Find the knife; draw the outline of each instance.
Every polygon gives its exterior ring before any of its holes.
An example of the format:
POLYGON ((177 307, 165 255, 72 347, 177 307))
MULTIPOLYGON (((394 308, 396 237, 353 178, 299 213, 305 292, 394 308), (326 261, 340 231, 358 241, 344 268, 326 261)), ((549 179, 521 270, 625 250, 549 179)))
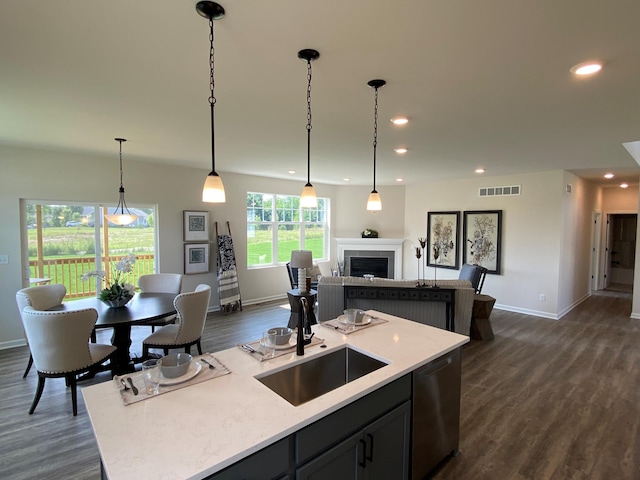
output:
POLYGON ((133 391, 134 395, 138 395, 138 393, 139 393, 137 388, 134 384, 131 378, 129 377, 126 378, 126 379, 129 383, 133 391))
POLYGON ((242 347, 252 353, 256 353, 260 355, 263 355, 263 353, 255 349, 249 345, 247 344, 243 344, 242 347))

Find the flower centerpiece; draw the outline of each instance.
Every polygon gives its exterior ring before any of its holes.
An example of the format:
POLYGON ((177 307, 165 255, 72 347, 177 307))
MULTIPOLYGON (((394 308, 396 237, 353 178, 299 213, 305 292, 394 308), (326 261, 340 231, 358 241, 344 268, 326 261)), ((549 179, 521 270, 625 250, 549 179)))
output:
MULTIPOLYGON (((125 282, 127 276, 133 269, 136 259, 135 254, 128 254, 114 265, 112 279, 110 285, 106 280, 106 272, 103 270, 95 270, 86 272, 81 275, 82 280, 86 281, 93 277, 98 278, 105 282, 105 287, 101 290, 98 298, 111 307, 122 307, 132 299, 134 295, 135 288, 132 284, 125 282)), ((98 284, 96 281, 96 289, 98 284)))
POLYGON ((362 238, 378 238, 378 233, 376 230, 370 229, 364 229, 361 234, 362 238))

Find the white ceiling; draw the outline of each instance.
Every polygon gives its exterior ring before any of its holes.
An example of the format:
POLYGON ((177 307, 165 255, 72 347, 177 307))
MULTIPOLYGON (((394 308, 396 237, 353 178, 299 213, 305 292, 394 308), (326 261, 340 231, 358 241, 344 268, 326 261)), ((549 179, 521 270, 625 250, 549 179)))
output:
MULTIPOLYGON (((351 178, 351 185, 372 183, 373 91, 366 82, 378 77, 388 81, 380 93, 377 184, 390 186, 400 176, 408 183, 473 177, 475 167, 485 167, 487 176, 562 169, 598 179, 606 170, 618 173, 614 185, 624 178, 637 184, 640 168, 622 143, 640 140, 640 2, 636 0, 346 0, 221 0, 227 16, 215 22, 216 166, 219 173, 234 172, 306 180, 306 64, 297 58, 298 49, 315 48, 321 55, 313 64, 312 103, 311 182, 344 184, 343 176, 351 178), (572 65, 593 58, 607 63, 598 76, 577 79, 568 71, 572 65), (401 129, 387 121, 395 115, 407 115, 412 121, 401 129), (393 147, 408 146, 407 155, 395 155, 393 147)), ((210 169, 210 133, 208 97, 208 21, 197 14, 193 0, 1 0, 0 5, 0 143, 50 149, 112 155, 117 169, 118 136, 126 138, 124 157, 210 169)))

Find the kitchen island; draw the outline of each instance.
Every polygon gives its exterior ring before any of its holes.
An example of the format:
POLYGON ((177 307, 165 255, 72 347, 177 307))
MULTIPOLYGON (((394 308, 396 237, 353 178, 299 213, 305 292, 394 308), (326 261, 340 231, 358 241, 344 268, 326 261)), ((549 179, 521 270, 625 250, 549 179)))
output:
POLYGON ((404 382, 412 372, 468 342, 468 337, 377 312, 367 312, 388 321, 347 335, 321 325, 312 327, 316 337, 324 339, 325 349, 318 345, 306 349, 304 357, 298 357, 294 352, 261 363, 237 347, 214 353, 215 357, 230 370, 230 374, 177 390, 137 403, 125 406, 114 381, 85 388, 82 391, 97 441, 105 477, 113 480, 134 478, 181 479, 206 478, 267 448, 287 448, 293 435, 320 424, 321 420, 335 416, 346 407, 371 398, 400 382, 404 382), (255 378, 346 346, 384 362, 386 365, 358 379, 295 407, 255 378))

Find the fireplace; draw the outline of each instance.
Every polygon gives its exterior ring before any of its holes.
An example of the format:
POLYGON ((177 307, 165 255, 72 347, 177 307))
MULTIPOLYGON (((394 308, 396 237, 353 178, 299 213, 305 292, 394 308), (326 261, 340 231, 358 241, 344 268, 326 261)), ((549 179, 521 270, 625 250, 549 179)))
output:
MULTIPOLYGON (((398 279, 402 279, 402 251, 403 239, 391 238, 336 238, 337 247, 337 257, 344 275, 354 275, 351 268, 352 262, 352 258, 376 258, 378 262, 387 261, 387 272, 384 278, 398 279)), ((382 277, 382 271, 380 274, 372 273, 373 275, 382 277)))
POLYGON ((384 257, 358 257, 352 256, 350 259, 350 276, 361 277, 365 275, 372 275, 379 278, 389 278, 389 259, 384 257))

